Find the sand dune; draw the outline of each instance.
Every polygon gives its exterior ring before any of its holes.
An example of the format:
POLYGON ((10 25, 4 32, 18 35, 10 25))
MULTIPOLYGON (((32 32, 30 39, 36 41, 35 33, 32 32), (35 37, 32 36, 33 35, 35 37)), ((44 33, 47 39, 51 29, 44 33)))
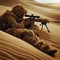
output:
MULTIPOLYGON (((49 30, 50 28, 51 33, 49 33, 47 32, 45 27, 44 26, 44 31, 38 32, 41 33, 40 39, 41 38, 43 40, 44 40, 49 43, 55 48, 58 50, 57 55, 56 53, 56 58, 53 58, 42 52, 38 50, 32 46, 25 42, 21 40, 9 35, 10 34, 3 33, 5 32, 0 31, 0 43, 1 41, 0 46, 1 46, 0 49, 1 47, 0 51, 1 53, 0 54, 2 54, 2 55, 1 57, 0 55, 0 58, 3 58, 2 56, 3 56, 4 56, 5 53, 6 55, 6 57, 3 57, 5 58, 4 59, 8 60, 8 58, 10 58, 16 60, 18 58, 19 59, 26 60, 24 59, 33 60, 60 60, 60 25, 52 23, 49 23, 48 26, 49 30), (25 53, 27 54, 22 54, 25 53), (7 38, 8 37, 10 38, 7 38)), ((7 0, 3 1, 3 0, 2 1, 0 0, 0 9, 1 7, 0 12, 0 16, 2 14, 7 10, 11 10, 11 7, 17 4, 23 5, 28 11, 28 14, 32 14, 33 12, 33 14, 41 16, 43 18, 47 18, 51 21, 52 20, 60 21, 60 10, 59 12, 60 7, 56 4, 43 4, 35 2, 34 2, 31 0, 26 1, 28 0, 12 0, 14 1, 10 0, 9 1, 7 0)), ((41 26, 39 26, 40 23, 37 24, 36 22, 37 27, 38 25, 41 30, 41 26)))
POLYGON ((0 32, 0 56, 1 54, 0 59, 6 60, 4 59, 9 60, 9 59, 12 60, 19 60, 17 59, 22 60, 51 60, 55 59, 42 52, 35 48, 29 44, 23 41, 22 40, 8 34, 1 31, 0 32))
POLYGON ((41 14, 53 19, 58 20, 60 20, 60 11, 56 11, 48 8, 43 7, 39 7, 33 4, 27 3, 26 1, 22 1, 21 4, 25 7, 30 10, 32 10, 36 12, 41 15, 41 14))
POLYGON ((16 4, 17 4, 21 1, 17 0, 0 0, 0 5, 10 6, 10 7, 15 5, 16 4))
POLYGON ((4 1, 3 0, 0 2, 1 5, 5 5, 5 6, 13 6, 17 4, 20 4, 23 5, 25 8, 29 9, 29 10, 37 12, 38 14, 40 14, 40 15, 44 15, 45 17, 48 17, 49 20, 49 18, 53 20, 60 20, 60 11, 57 9, 57 6, 56 9, 53 9, 54 6, 52 6, 50 7, 50 5, 47 4, 36 3, 36 2, 28 0, 28 1, 27 0, 25 1, 25 0, 20 0, 21 1, 17 0, 17 3, 16 0, 14 0, 11 2, 11 1, 4 1), (50 8, 47 8, 47 7, 50 7, 50 8), (38 4, 40 5, 38 6, 38 4), (14 2, 14 3, 13 2, 14 2), (7 4, 6 4, 7 3, 7 4))
POLYGON ((60 3, 39 3, 30 1, 28 2, 38 6, 48 8, 57 9, 55 10, 60 10, 60 3))

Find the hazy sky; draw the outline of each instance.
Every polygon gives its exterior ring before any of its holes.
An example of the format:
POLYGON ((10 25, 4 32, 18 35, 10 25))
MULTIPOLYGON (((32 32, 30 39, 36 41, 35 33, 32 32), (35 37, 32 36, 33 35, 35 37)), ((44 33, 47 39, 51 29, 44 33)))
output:
POLYGON ((43 3, 55 3, 60 2, 60 0, 35 0, 35 1, 43 3))

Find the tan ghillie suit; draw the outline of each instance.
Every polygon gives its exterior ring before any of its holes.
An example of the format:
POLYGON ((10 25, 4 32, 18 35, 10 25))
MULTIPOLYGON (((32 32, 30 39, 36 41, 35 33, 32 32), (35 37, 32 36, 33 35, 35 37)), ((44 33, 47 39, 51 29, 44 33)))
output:
POLYGON ((45 44, 42 42, 41 41, 38 43, 36 44, 36 43, 39 39, 37 39, 37 37, 39 38, 38 35, 37 31, 39 31, 39 28, 35 24, 34 26, 30 26, 31 25, 31 22, 29 21, 29 19, 23 19, 24 14, 25 16, 26 10, 22 6, 19 6, 19 5, 16 6, 14 7, 13 8, 12 11, 6 11, 7 12, 2 15, 0 18, 0 29, 12 35, 16 36, 17 37, 31 44, 42 51, 50 55, 54 55, 54 53, 56 53, 57 52, 57 50, 52 50, 47 44, 45 44), (28 28, 26 28, 26 25, 28 28), (31 30, 31 29, 33 29, 31 30), (28 21, 27 20, 28 20, 28 21), (29 22, 28 22, 29 21, 29 22))

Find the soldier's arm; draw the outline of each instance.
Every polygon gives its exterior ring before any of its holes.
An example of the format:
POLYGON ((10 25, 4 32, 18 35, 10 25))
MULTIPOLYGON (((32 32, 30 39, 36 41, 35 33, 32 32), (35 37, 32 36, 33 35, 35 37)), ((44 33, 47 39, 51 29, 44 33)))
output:
POLYGON ((10 23, 12 27, 17 28, 21 28, 21 25, 20 24, 16 22, 16 18, 15 18, 12 16, 10 16, 9 19, 9 23, 10 23))
POLYGON ((17 25, 16 19, 12 17, 9 17, 9 22, 13 28, 14 27, 17 25))

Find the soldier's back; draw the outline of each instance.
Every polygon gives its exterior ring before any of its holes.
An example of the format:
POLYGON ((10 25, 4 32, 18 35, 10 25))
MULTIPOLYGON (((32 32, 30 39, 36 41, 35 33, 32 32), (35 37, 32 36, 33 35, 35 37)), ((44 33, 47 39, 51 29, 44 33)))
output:
POLYGON ((11 21, 15 20, 13 18, 15 18, 15 15, 12 12, 9 11, 7 11, 3 15, 1 15, 1 17, 0 17, 0 28, 2 30, 5 31, 7 28, 11 27, 11 24, 10 23, 12 23, 11 21), (12 18, 12 17, 14 17, 12 18))

